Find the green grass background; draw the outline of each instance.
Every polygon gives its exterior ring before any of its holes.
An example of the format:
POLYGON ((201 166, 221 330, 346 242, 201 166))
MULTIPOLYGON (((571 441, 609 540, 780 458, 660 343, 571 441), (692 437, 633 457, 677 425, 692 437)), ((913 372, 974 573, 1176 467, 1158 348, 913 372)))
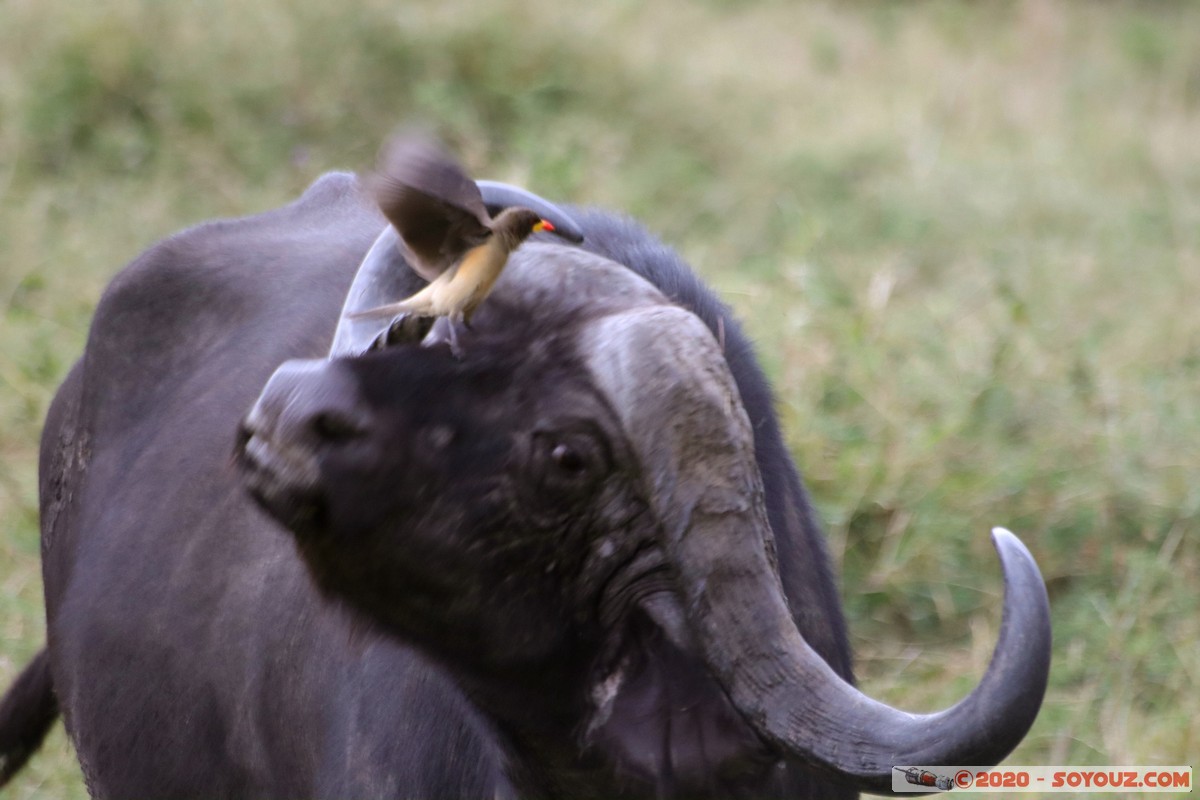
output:
MULTIPOLYGON (((36 509, 36 444, 49 398, 82 347, 91 311, 113 272, 158 238, 208 217, 254 213, 286 202, 326 169, 366 167, 393 124, 414 117, 433 122, 477 175, 523 183, 548 196, 629 211, 672 244, 739 310, 774 381, 789 443, 808 477, 836 560, 864 689, 914 711, 956 701, 982 674, 998 629, 1001 584, 987 529, 1006 524, 1027 541, 1048 579, 1055 630, 1054 662, 1046 706, 1009 764, 1189 764, 1200 750, 1200 452, 1200 5, 1193 3, 850 3, 621 1, 581 7, 553 2, 312 2, 0 0, 0 683, 6 684, 44 640, 36 509)), ((15 798, 80 798, 86 793, 61 727, 6 795, 15 798)))

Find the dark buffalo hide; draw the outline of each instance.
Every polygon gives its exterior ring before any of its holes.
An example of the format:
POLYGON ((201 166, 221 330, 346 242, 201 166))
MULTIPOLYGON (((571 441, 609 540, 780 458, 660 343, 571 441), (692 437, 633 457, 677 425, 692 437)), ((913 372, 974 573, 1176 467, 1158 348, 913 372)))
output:
MULTIPOLYGON (((332 797, 503 796, 513 793, 512 779, 527 780, 504 732, 482 716, 447 670, 317 593, 288 535, 252 505, 229 455, 237 423, 280 362, 326 353, 341 304, 360 261, 384 224, 349 175, 327 175, 287 208, 248 218, 198 225, 154 246, 115 278, 98 307, 86 350, 54 400, 43 438, 41 481, 44 562, 53 682, 91 791, 103 797, 332 797)), ((590 250, 631 267, 719 333, 751 420, 783 577, 801 631, 841 675, 849 677, 849 659, 839 607, 826 556, 798 477, 782 443, 768 387, 738 326, 674 253, 629 221, 598 212, 578 212, 590 250)), ((637 793, 671 790, 662 773, 648 781, 644 770, 660 766, 661 742, 605 741, 603 730, 589 748, 569 739, 539 743, 571 768, 564 780, 576 797, 589 781, 606 797, 617 787, 637 793)), ((662 716, 654 725, 627 723, 639 735, 661 736, 673 713, 687 721, 668 696, 712 692, 712 687, 654 625, 641 620, 629 634, 655 643, 640 653, 645 678, 616 714, 662 716)), ((736 762, 749 775, 682 775, 691 785, 805 794, 808 780, 799 770, 779 768, 765 747, 736 762)), ((556 791, 555 776, 535 775, 536 791, 556 791)))

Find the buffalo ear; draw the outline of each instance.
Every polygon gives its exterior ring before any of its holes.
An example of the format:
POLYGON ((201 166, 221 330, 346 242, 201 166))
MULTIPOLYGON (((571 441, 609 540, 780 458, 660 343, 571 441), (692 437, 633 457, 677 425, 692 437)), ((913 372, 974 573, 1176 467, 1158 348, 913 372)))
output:
POLYGON ((597 685, 594 696, 600 706, 588 732, 587 744, 601 752, 621 776, 656 786, 658 796, 705 794, 719 789, 724 784, 742 787, 769 778, 776 759, 746 723, 697 657, 682 650, 649 616, 637 611, 630 621, 617 668, 597 685))

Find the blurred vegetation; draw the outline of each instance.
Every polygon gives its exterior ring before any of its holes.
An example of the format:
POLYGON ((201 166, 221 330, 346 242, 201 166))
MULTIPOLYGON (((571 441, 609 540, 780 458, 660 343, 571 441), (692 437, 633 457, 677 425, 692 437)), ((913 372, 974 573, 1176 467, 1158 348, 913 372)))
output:
MULTIPOLYGON (((1200 600, 1200 456, 1200 5, 1192 3, 966 3, 612 2, 584 8, 546 2, 288 3, 8 0, 0 4, 0 613, 0 684, 6 684, 44 639, 36 522, 36 445, 44 412, 58 382, 81 350, 91 310, 111 274, 157 238, 209 217, 252 213, 285 203, 324 170, 365 167, 397 121, 432 120, 476 174, 525 184, 551 197, 628 211, 676 246, 741 313, 773 378, 790 442, 828 527, 866 691, 915 710, 953 702, 980 676, 997 633, 1001 582, 986 530, 999 523, 1021 534, 1040 562, 1051 590, 1056 638, 1051 687, 1039 721, 1010 764, 1188 764, 1200 749, 1200 600)), ((15 798, 86 796, 62 728, 8 793, 15 798)))

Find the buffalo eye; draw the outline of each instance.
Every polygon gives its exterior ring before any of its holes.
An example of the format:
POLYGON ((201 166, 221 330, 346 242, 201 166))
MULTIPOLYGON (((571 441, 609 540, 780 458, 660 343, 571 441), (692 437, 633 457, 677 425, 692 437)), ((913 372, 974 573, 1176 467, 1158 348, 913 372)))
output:
POLYGON ((539 432, 534 435, 531 467, 537 488, 543 495, 556 496, 568 495, 584 491, 608 470, 608 452, 602 441, 594 433, 587 431, 553 432, 539 432))
POLYGON ((551 458, 560 469, 568 473, 581 473, 586 467, 586 462, 583 456, 569 444, 560 442, 555 446, 551 453, 551 458))

